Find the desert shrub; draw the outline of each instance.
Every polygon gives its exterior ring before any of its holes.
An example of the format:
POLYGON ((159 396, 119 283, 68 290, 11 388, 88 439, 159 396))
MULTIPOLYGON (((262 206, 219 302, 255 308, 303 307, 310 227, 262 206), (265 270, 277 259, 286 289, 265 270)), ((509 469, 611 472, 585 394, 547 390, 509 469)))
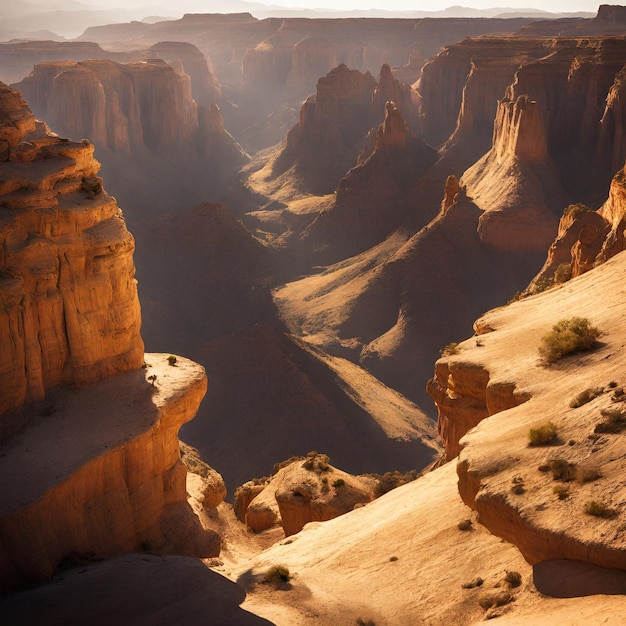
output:
POLYGON ((572 275, 572 269, 570 263, 562 263, 555 269, 553 280, 555 284, 560 284, 566 282, 570 280, 572 275))
POLYGON ((563 500, 568 498, 569 496, 569 489, 567 488, 562 485, 558 485, 554 487, 553 492, 560 499, 558 500, 563 500))
POLYGON ((462 584, 462 588, 466 589, 470 589, 482 586, 484 582, 484 581, 481 577, 477 577, 473 579, 472 580, 462 584))
POLYGON ((83 145, 87 146, 91 145, 90 139, 84 138, 80 140, 83 144, 83 145))
POLYGON ((272 583, 281 583, 288 582, 291 578, 290 572, 287 566, 281 565, 273 565, 266 571, 265 576, 265 581, 272 583))
POLYGON ((326 455, 312 451, 308 453, 302 466, 305 469, 318 473, 327 472, 330 468, 329 464, 331 459, 326 455))
POLYGON ((399 472, 397 469, 392 472, 387 472, 384 474, 368 474, 377 481, 375 489, 375 497, 379 497, 398 487, 419 478, 420 474, 417 470, 410 470, 407 472, 399 472))
POLYGON ((274 464, 272 472, 272 476, 285 467, 295 462, 305 460, 306 457, 302 456, 294 455, 289 458, 275 464, 274 464))
POLYGON ((452 342, 448 344, 445 347, 439 351, 442 356, 450 356, 455 355, 459 353, 459 349, 458 344, 457 342, 452 342))
POLYGON ((519 477, 514 477, 512 480, 511 492, 517 495, 522 495, 525 491, 525 487, 523 478, 519 477))
POLYGON ((535 428, 531 428, 529 432, 529 446, 537 446, 546 445, 554 442, 557 437, 557 426, 552 422, 550 421, 540 425, 535 428))
POLYGON ((585 503, 584 508, 584 512, 589 515, 604 518, 608 518, 613 517, 614 511, 604 503, 596 500, 592 500, 585 503))
POLYGON ((575 480, 577 476, 577 467, 575 463, 570 463, 563 459, 557 458, 549 460, 549 469, 552 475, 553 480, 568 482, 575 480))
POLYGON ((457 527, 459 530, 464 531, 468 531, 473 530, 473 525, 471 520, 470 519, 466 519, 458 522, 457 527))
POLYGON ((398 561, 398 557, 396 556, 391 556, 389 559, 390 562, 394 562, 398 561))
POLYGON ((168 357, 168 363, 170 366, 174 366, 175 365, 177 361, 177 357, 175 355, 171 355, 169 356, 168 357))
POLYGON ((594 427, 594 433, 603 433, 616 434, 621 432, 626 429, 626 415, 621 409, 601 409, 601 414, 605 419, 594 427))
POLYGON ((551 331, 542 337, 542 342, 539 348, 539 353, 547 364, 555 362, 567 354, 593 348, 601 333, 599 329, 591 325, 588 319, 575 316, 570 318, 559 320, 553 327, 551 331))
POLYGON ((339 488, 345 485, 345 480, 340 478, 331 483, 334 488, 339 488))
POLYGON ((575 398, 571 400, 569 406, 572 408, 578 408, 589 402, 603 393, 603 389, 599 387, 594 388, 589 388, 584 390, 578 394, 575 398))
POLYGON ((478 600, 479 605, 485 610, 490 608, 503 606, 509 603, 514 599, 510 592, 503 590, 494 590, 486 592, 479 597, 478 600))
POLYGON ((515 588, 520 586, 522 581, 522 577, 520 573, 516 571, 507 571, 504 578, 505 582, 511 586, 509 587, 515 588))

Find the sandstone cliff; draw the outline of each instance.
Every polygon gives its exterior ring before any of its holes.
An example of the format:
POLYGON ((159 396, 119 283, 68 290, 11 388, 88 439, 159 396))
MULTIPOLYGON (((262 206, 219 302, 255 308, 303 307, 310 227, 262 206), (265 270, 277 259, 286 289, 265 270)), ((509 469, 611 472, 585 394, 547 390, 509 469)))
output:
POLYGON ((145 364, 133 257, 134 243, 115 200, 104 191, 90 141, 74 142, 49 132, 42 122, 36 121, 20 94, 4 85, 0 87, 0 211, 2 215, 0 264, 1 334, 3 353, 0 381, 1 506, 0 511, 0 586, 9 587, 48 578, 63 559, 73 563, 139 549, 174 551, 207 556, 219 553, 219 538, 203 532, 186 502, 185 470, 180 460, 177 433, 180 426, 193 417, 206 390, 206 375, 202 367, 181 358, 171 365, 166 354, 148 356, 145 364))
POLYGON ((125 205, 128 217, 132 220, 147 214, 185 206, 219 195, 228 184, 232 175, 249 158, 224 127, 223 115, 215 102, 200 105, 192 98, 192 83, 180 60, 184 58, 187 67, 202 80, 198 84, 199 96, 206 99, 215 87, 203 82, 209 67, 197 49, 181 45, 159 44, 154 51, 169 58, 176 54, 178 70, 158 58, 124 64, 107 60, 65 61, 41 63, 17 86, 31 102, 34 112, 58 132, 87 138, 98 146, 98 155, 103 164, 103 172, 116 195, 125 205), (198 69, 204 65, 204 74, 198 69))
POLYGON ((606 202, 596 212, 582 204, 571 205, 566 208, 560 221, 557 237, 550 246, 545 264, 526 290, 525 294, 538 292, 582 274, 612 257, 625 249, 624 232, 626 228, 626 197, 624 168, 613 177, 606 202))
POLYGON ((105 192, 97 175, 100 165, 93 157, 93 146, 87 142, 73 142, 48 133, 42 123, 37 122, 19 94, 3 85, 0 96, 2 146, 0 201, 4 218, 0 232, 3 312, 1 325, 5 344, 0 380, 0 414, 19 407, 25 402, 42 398, 48 388, 63 382, 76 383, 89 382, 139 367, 143 361, 143 345, 140 334, 140 313, 132 259, 134 240, 127 230, 116 201, 105 192))
POLYGON ((459 491, 465 502, 478 512, 479 520, 492 532, 516 544, 530 564, 559 558, 585 562, 598 566, 623 569, 626 564, 622 533, 615 530, 622 523, 624 490, 621 484, 621 436, 598 426, 611 412, 621 414, 623 356, 620 293, 615 286, 620 282, 626 258, 621 254, 564 286, 489 313, 475 323, 477 336, 459 345, 456 352, 438 362, 433 386, 448 450, 457 446, 455 429, 480 418, 474 409, 481 403, 484 419, 460 440, 459 491), (588 318, 603 331, 602 340, 593 351, 568 356, 552 366, 541 365, 538 350, 542 337, 557 320, 574 314, 588 318), (553 445, 529 445, 529 430, 551 421, 559 434, 553 445), (597 304, 610 292, 616 305, 598 308, 597 304), (589 401, 575 402, 582 391, 593 390, 589 401), (605 507, 602 514, 587 504, 593 501, 605 507), (557 466, 568 468, 569 473, 556 471, 557 466))
MULTIPOLYGON (((284 137, 284 128, 289 129, 297 120, 299 107, 303 99, 313 92, 317 81, 340 63, 363 72, 377 73, 385 62, 407 83, 412 83, 419 77, 422 64, 444 46, 467 37, 496 32, 514 32, 531 20, 521 19, 316 19, 272 18, 257 20, 248 13, 233 14, 189 14, 178 20, 165 21, 154 24, 116 24, 88 29, 78 40, 98 42, 108 48, 125 49, 143 47, 165 41, 184 41, 196 45, 211 61, 225 94, 237 107, 224 111, 228 129, 240 128, 237 139, 250 151, 272 146, 284 137)), ((396 96, 383 95, 384 100, 393 99, 400 106, 396 96)))
POLYGON ((461 185, 466 187, 467 193, 483 211, 478 228, 481 241, 487 246, 504 251, 517 252, 538 252, 546 249, 554 237, 557 226, 556 212, 563 203, 565 195, 561 187, 555 167, 548 154, 545 131, 538 104, 527 97, 521 96, 513 100, 500 100, 494 125, 493 148, 463 175, 461 185))
POLYGON ((288 133, 284 148, 272 166, 272 177, 279 177, 287 172, 292 176, 302 179, 302 190, 317 193, 328 193, 332 191, 342 174, 353 166, 363 140, 370 127, 370 110, 372 95, 377 83, 371 74, 349 69, 346 65, 342 64, 332 70, 318 82, 316 95, 309 97, 301 107, 299 123, 288 133))
POLYGON ((32 405, 24 409, 29 426, 2 443, 2 506, 0 510, 0 566, 2 587, 8 587, 49 578, 63 559, 72 564, 98 560, 120 553, 145 550, 181 553, 197 556, 213 556, 219 553, 219 538, 202 530, 186 502, 185 468, 180 459, 177 435, 180 426, 193 417, 206 390, 206 375, 200 366, 178 357, 176 366, 169 365, 166 354, 147 354, 148 367, 113 377, 78 392, 58 389, 48 393, 42 414, 35 414, 32 405))

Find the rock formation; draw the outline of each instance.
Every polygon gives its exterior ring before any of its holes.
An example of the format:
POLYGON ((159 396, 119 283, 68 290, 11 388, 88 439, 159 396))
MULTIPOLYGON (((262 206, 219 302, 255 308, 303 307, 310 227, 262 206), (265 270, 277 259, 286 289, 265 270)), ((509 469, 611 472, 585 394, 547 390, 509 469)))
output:
POLYGON ((278 177, 289 171, 290 175, 302 179, 302 190, 317 193, 328 193, 333 190, 342 174, 353 166, 363 140, 370 128, 370 110, 372 94, 376 86, 376 81, 369 72, 365 74, 341 64, 318 81, 316 95, 309 97, 301 107, 299 123, 288 134, 284 148, 273 164, 272 177, 278 177))
POLYGON ((0 211, 2 215, 0 267, 0 297, 3 304, 0 322, 3 350, 0 381, 0 431, 2 494, 0 513, 0 584, 7 587, 48 578, 63 559, 78 562, 139 549, 173 550, 196 555, 216 555, 219 551, 219 538, 202 532, 186 502, 185 470, 180 460, 177 433, 180 426, 193 417, 206 390, 206 374, 200 366, 184 359, 169 364, 166 354, 144 356, 133 257, 134 243, 114 198, 104 191, 90 141, 74 142, 51 133, 42 122, 37 122, 19 93, 2 84, 0 90, 0 211))
POLYGON ((355 166, 340 180, 336 191, 334 204, 324 210, 303 232, 299 245, 311 247, 315 262, 330 263, 352 256, 380 242, 402 224, 409 214, 415 216, 412 225, 422 225, 431 217, 429 207, 423 207, 420 189, 420 179, 436 161, 437 153, 414 135, 396 104, 388 100, 386 104, 384 121, 369 133, 355 166))
POLYGON ((596 212, 582 204, 570 205, 564 212, 559 224, 558 235, 549 248, 545 264, 526 290, 526 294, 535 293, 580 275, 609 259, 625 249, 624 232, 626 228, 626 198, 624 169, 621 169, 614 177, 609 190, 609 195, 605 203, 596 212))
POLYGON ((47 389, 62 382, 77 383, 93 382, 116 373, 135 369, 143 363, 143 345, 140 334, 140 312, 133 263, 134 240, 127 230, 116 201, 105 192, 97 175, 100 165, 93 157, 93 146, 88 142, 73 142, 49 133, 41 122, 37 122, 20 95, 6 86, 2 86, 0 101, 2 108, 1 130, 2 180, 0 201, 4 217, 0 235, 3 245, 1 258, 3 311, 2 316, 2 335, 6 338, 0 386, 0 414, 18 408, 25 402, 42 398, 47 389))
POLYGON ((476 322, 476 337, 460 344, 455 353, 438 362, 433 392, 445 430, 453 441, 453 429, 470 419, 480 388, 485 389, 486 418, 460 440, 459 474, 459 492, 466 503, 478 512, 479 519, 491 532, 514 543, 531 564, 558 558, 586 562, 597 566, 624 569, 625 563, 623 536, 614 530, 621 524, 623 489, 621 485, 621 436, 601 424, 611 415, 622 415, 622 326, 619 284, 626 260, 622 253, 558 289, 492 311, 476 322), (602 340, 591 352, 566 356, 550 367, 540 364, 538 348, 544 335, 556 321, 573 314, 589 319, 603 331, 602 340), (530 430, 553 422, 558 437, 551 446, 529 440, 530 430), (608 293, 612 294, 614 306, 596 306, 608 293), (490 401, 492 384, 497 392, 497 402, 490 401), (576 401, 586 389, 588 399, 576 401), (519 404, 522 396, 533 400, 519 404))
POLYGON ((521 95, 515 101, 505 100, 500 101, 494 125, 493 148, 464 174, 461 182, 474 202, 484 211, 477 228, 483 244, 498 250, 514 252, 538 252, 546 249, 554 237, 557 225, 556 212, 565 199, 554 166, 548 155, 544 126, 537 102, 521 95))
MULTIPOLYGON (((192 99, 192 85, 187 72, 176 70, 160 58, 152 59, 124 64, 108 60, 64 61, 38 64, 31 74, 17 86, 32 103, 33 111, 59 133, 88 138, 97 145, 104 172, 118 198, 126 205, 128 218, 135 219, 149 213, 180 207, 183 202, 193 203, 220 194, 236 170, 249 158, 224 127, 223 117, 215 101, 203 107, 192 99)), ((187 58, 186 62, 202 79, 201 65, 208 72, 205 58, 193 47, 159 44, 154 51, 169 58, 175 53, 187 58)), ((212 88, 201 81, 198 90, 212 88)), ((200 96, 204 98, 209 95, 200 91, 200 96)))
POLYGON ((286 536, 298 533, 308 522, 329 520, 354 509, 356 505, 362 505, 371 501, 374 497, 375 480, 371 478, 353 476, 332 466, 327 455, 311 452, 304 458, 283 462, 263 490, 250 501, 245 510, 245 523, 252 531, 259 532, 280 523, 286 536))
POLYGON ((0 44, 0 80, 7 84, 14 83, 20 81, 30 73, 34 65, 48 61, 70 60, 79 61, 90 59, 98 59, 109 58, 113 60, 122 55, 105 51, 98 44, 86 41, 82 42, 70 41, 63 42, 45 41, 14 41, 0 44))
POLYGON ((188 76, 179 74, 164 61, 153 59, 147 62, 121 64, 110 61, 93 61, 44 63, 36 66, 31 74, 16 86, 30 102, 35 113, 60 132, 72 135, 83 135, 98 144, 122 155, 144 146, 154 151, 163 151, 177 143, 189 143, 198 129, 198 114, 191 95, 191 83, 188 76))

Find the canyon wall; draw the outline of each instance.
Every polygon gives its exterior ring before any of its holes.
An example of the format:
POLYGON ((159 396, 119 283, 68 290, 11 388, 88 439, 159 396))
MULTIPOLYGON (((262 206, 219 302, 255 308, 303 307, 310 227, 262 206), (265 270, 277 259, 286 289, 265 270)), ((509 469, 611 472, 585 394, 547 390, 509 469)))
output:
POLYGON ((0 202, 4 217, 0 233, 2 252, 0 259, 3 307, 0 326, 7 340, 2 361, 0 381, 0 414, 19 407, 25 402, 43 397, 46 389, 62 382, 79 383, 89 382, 139 367, 143 361, 143 345, 140 334, 140 312, 132 258, 134 243, 115 200, 105 192, 98 176, 99 164, 93 157, 93 144, 69 141, 48 133, 42 123, 38 123, 19 94, 3 85, 0 98, 3 114, 2 125, 0 202))
POLYGON ((188 76, 180 74, 162 60, 122 64, 111 61, 53 62, 37 65, 29 76, 16 86, 30 103, 35 113, 60 133, 85 136, 99 145, 121 153, 128 153, 144 145, 152 150, 163 150, 174 144, 190 142, 199 127, 197 109, 191 94, 191 82, 188 76))
POLYGON ((238 168, 250 159, 225 128, 223 116, 217 104, 219 90, 215 81, 206 82, 211 76, 205 57, 194 46, 168 43, 155 46, 152 52, 173 61, 175 68, 161 58, 121 63, 108 60, 62 61, 43 63, 36 66, 28 77, 16 85, 32 103, 33 111, 56 131, 65 135, 84 137, 98 146, 98 156, 103 164, 103 172, 116 196, 124 204, 127 217, 131 220, 153 213, 175 208, 182 208, 221 194, 238 168), (193 97, 193 86, 187 68, 195 77, 198 96, 206 105, 199 104, 193 97))
POLYGON ((10 587, 49 578, 62 561, 75 564, 134 550, 174 551, 206 556, 219 553, 219 538, 203 532, 186 502, 185 469, 180 459, 177 436, 179 427, 194 416, 208 385, 204 368, 182 358, 170 364, 167 354, 144 355, 133 255, 134 243, 115 199, 105 192, 90 141, 75 142, 52 133, 35 118, 19 93, 0 84, 0 326, 3 349, 0 365, 0 492, 0 587, 10 587))
POLYGON ((477 228, 483 245, 503 251, 514 252, 541 252, 547 248, 554 237, 557 227, 557 212, 566 199, 554 163, 547 150, 545 129, 537 102, 529 100, 527 96, 520 96, 515 101, 503 100, 499 102, 494 126, 493 147, 483 158, 465 172, 460 182, 469 196, 483 211, 477 228))

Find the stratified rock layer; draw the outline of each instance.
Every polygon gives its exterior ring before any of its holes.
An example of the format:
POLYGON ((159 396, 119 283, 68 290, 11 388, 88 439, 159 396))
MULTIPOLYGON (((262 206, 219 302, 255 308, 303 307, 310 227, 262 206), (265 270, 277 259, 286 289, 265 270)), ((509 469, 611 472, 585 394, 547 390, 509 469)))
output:
POLYGON ((88 142, 73 142, 50 134, 42 123, 37 123, 20 95, 3 85, 0 91, 0 297, 2 304, 0 315, 0 333, 6 338, 0 365, 0 414, 20 407, 24 402, 42 398, 47 389, 62 382, 77 384, 96 381, 111 375, 140 367, 143 361, 143 344, 140 334, 140 311, 133 265, 134 240, 127 229, 116 201, 105 192, 97 175, 99 164, 93 157, 93 146, 88 142))

